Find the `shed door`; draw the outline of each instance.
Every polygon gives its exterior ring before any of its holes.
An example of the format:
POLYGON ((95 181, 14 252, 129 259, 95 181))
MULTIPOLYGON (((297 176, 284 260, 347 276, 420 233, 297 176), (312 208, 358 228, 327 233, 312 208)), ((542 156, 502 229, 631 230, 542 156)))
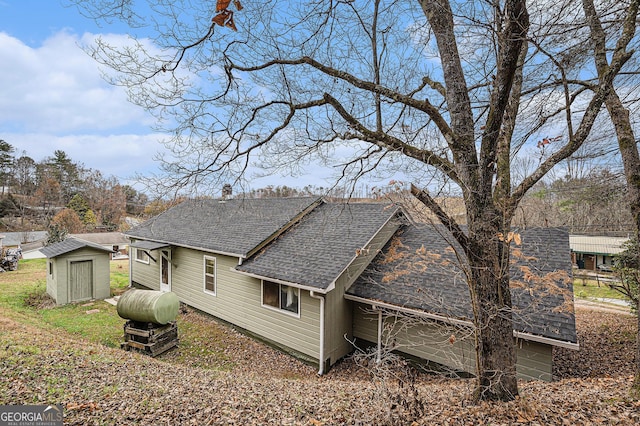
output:
POLYGON ((93 296, 93 260, 86 260, 84 261, 71 261, 69 267, 69 302, 91 299, 93 296))

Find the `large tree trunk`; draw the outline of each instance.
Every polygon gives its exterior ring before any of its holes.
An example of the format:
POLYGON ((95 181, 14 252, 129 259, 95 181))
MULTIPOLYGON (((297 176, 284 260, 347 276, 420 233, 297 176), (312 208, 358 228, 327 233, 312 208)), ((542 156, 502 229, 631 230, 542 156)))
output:
POLYGON ((474 315, 477 348, 476 355, 477 384, 474 394, 475 400, 497 400, 506 401, 513 400, 518 394, 516 371, 516 353, 513 335, 512 308, 509 283, 509 254, 507 238, 508 229, 504 229, 504 219, 490 204, 467 214, 470 221, 467 257, 469 262, 469 285, 474 315))
MULTIPOLYGON (((606 99, 605 104, 616 131, 620 151, 623 162, 624 169, 627 185, 627 193, 631 212, 635 229, 634 230, 635 237, 640 241, 640 157, 629 117, 629 112, 624 106, 616 92, 612 90, 606 99)), ((638 333, 636 339, 636 367, 634 380, 631 391, 636 397, 640 397, 640 303, 639 301, 638 328, 638 333)), ((640 257, 640 252, 636 254, 640 257)), ((637 264, 640 264, 639 258, 637 264)))

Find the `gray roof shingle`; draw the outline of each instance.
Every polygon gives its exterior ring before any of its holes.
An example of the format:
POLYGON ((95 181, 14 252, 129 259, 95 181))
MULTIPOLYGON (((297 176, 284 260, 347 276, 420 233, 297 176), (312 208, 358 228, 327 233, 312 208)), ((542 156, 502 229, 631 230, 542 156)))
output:
POLYGON ((41 248, 40 251, 48 258, 53 258, 83 248, 88 247, 109 253, 114 252, 111 250, 103 247, 97 244, 72 238, 70 237, 60 242, 48 245, 41 248))
MULTIPOLYGON (((464 274, 458 265, 456 254, 465 258, 461 250, 453 251, 458 247, 451 237, 445 238, 444 227, 410 225, 401 228, 347 292, 349 295, 411 309, 415 309, 450 318, 471 320, 472 314, 469 292, 464 274)), ((521 231, 522 246, 515 246, 512 242, 511 269, 511 281, 514 330, 565 342, 576 343, 571 266, 568 231, 556 228, 540 228, 521 231)))
POLYGON ((195 248, 242 257, 246 257, 251 251, 288 224, 298 215, 317 201, 313 198, 243 199, 228 200, 223 202, 211 199, 186 201, 137 226, 126 233, 129 237, 167 243, 175 245, 195 248))
POLYGON ((269 245, 235 269, 262 277, 325 290, 339 277, 341 273, 356 257, 356 250, 362 248, 375 236, 382 226, 396 215, 398 209, 381 203, 326 203, 321 205, 269 245))

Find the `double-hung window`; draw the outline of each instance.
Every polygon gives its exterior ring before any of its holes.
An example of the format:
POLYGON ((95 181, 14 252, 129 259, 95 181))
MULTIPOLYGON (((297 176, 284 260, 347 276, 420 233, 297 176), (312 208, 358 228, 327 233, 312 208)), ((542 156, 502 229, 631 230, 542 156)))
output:
POLYGON ((216 257, 204 256, 204 292, 214 295, 216 294, 216 257))
POLYGON ((294 287, 289 286, 268 281, 263 281, 262 288, 262 302, 263 306, 280 310, 297 315, 299 315, 300 310, 299 289, 294 287))
POLYGON ((149 256, 143 249, 137 248, 135 250, 135 260, 142 263, 149 264, 149 256))

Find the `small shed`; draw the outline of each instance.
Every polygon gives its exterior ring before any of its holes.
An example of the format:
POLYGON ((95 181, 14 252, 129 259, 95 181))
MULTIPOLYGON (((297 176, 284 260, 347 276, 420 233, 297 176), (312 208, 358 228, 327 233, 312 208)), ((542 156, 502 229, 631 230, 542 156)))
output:
POLYGON ((72 238, 68 238, 64 241, 43 247, 40 251, 48 258, 47 265, 47 293, 60 305, 94 299, 105 299, 110 297, 110 267, 109 262, 112 251, 97 244, 72 238))

